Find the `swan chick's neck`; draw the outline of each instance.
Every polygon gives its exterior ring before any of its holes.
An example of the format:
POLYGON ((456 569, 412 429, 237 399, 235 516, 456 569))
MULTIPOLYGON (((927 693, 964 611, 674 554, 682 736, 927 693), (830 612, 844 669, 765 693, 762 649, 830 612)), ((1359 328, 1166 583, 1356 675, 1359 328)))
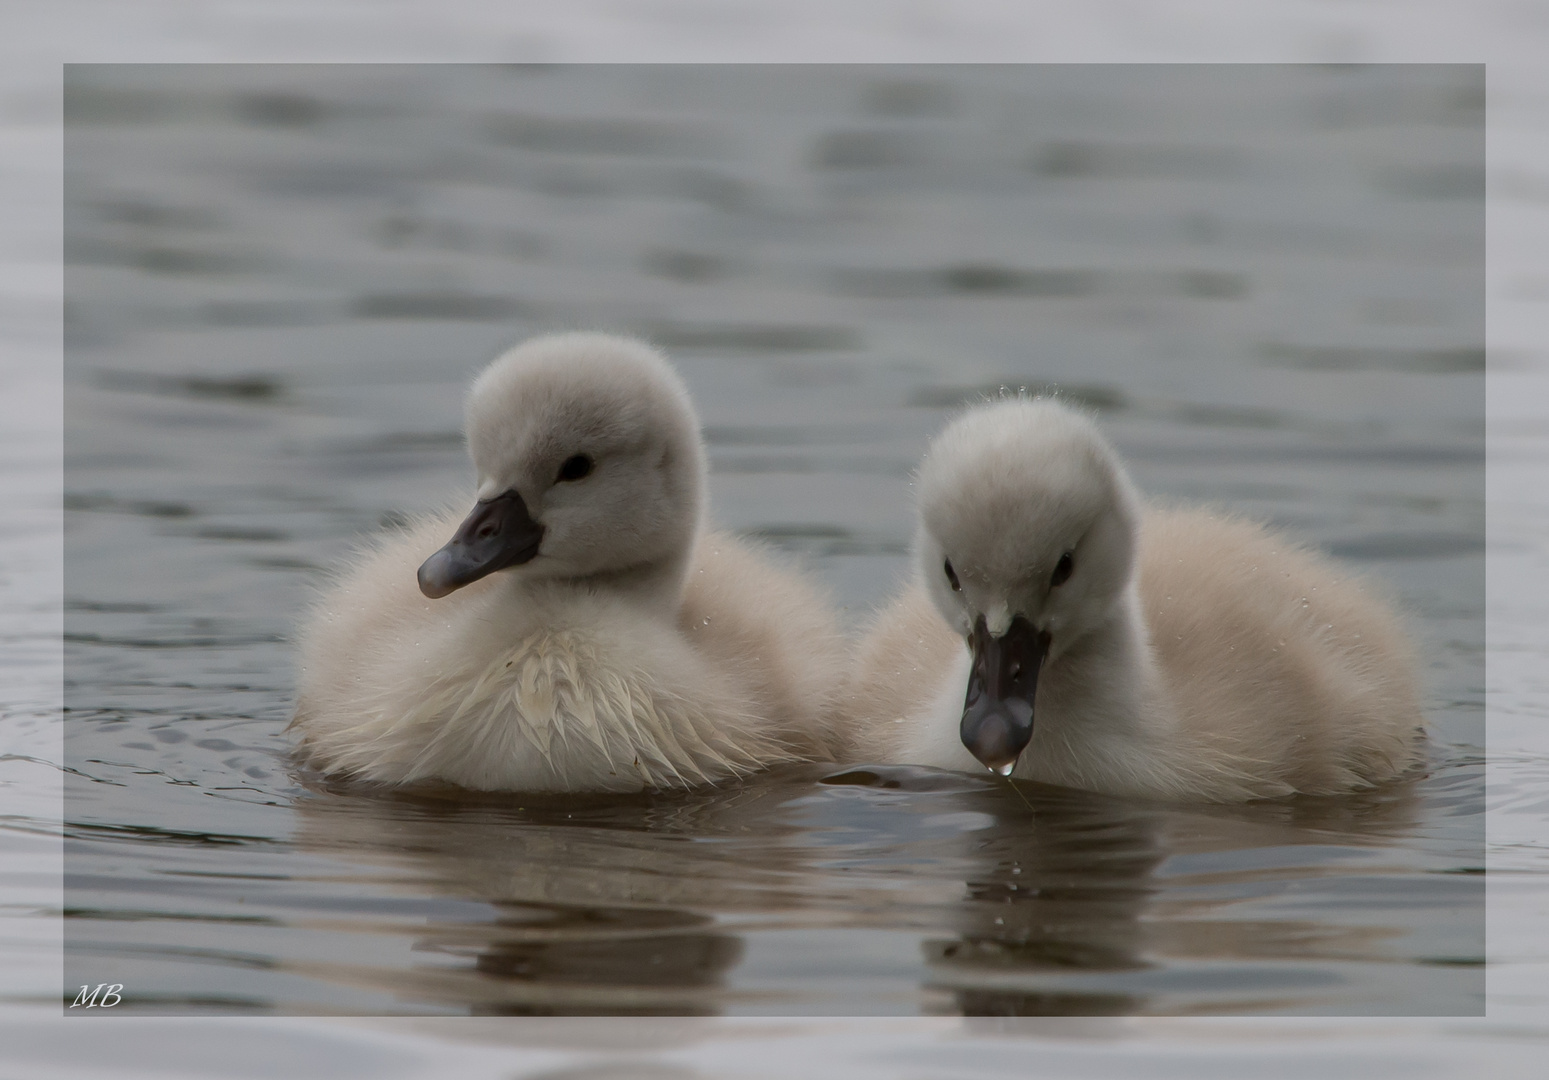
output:
POLYGON ((507 576, 507 587, 514 592, 525 594, 577 592, 609 596, 645 611, 675 613, 680 603, 692 548, 687 549, 657 560, 578 575, 547 575, 517 572, 507 576))

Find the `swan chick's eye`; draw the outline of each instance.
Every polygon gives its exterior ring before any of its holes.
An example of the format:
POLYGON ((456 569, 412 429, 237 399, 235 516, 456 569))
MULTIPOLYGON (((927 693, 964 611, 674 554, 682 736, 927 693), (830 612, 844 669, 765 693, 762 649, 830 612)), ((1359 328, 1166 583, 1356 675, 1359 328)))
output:
POLYGON ((961 584, 949 559, 944 562, 944 571, 951 588, 955 591, 961 591, 961 584))
POLYGON ((557 478, 557 482, 566 482, 579 480, 590 474, 593 469, 593 462, 591 458, 582 454, 577 454, 566 459, 560 467, 557 478))
POLYGON ((1058 587, 1071 577, 1073 570, 1073 552, 1066 551, 1060 558, 1051 577, 1051 587, 1058 587))

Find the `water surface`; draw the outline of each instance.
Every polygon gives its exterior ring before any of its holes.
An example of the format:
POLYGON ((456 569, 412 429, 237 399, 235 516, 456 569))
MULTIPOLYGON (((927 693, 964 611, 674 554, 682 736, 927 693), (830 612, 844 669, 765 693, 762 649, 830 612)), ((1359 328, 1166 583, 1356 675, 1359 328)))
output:
POLYGON ((76 66, 66 77, 66 313, 66 984, 121 982, 125 1011, 334 1013, 1477 1014, 1483 1011, 1483 94, 1480 68, 337 68, 76 66), (289 637, 311 591, 359 538, 470 494, 458 413, 466 380, 509 342, 575 326, 643 334, 671 352, 702 411, 716 522, 787 551, 823 580, 854 625, 907 574, 911 467, 953 408, 991 393, 1056 390, 1093 408, 1149 494, 1223 504, 1291 529, 1389 585, 1411 618, 1424 655, 1434 753, 1428 774, 1373 794, 1228 807, 1170 807, 915 768, 801 767, 708 791, 605 800, 455 799, 342 789, 295 770, 284 733, 295 685, 289 637))

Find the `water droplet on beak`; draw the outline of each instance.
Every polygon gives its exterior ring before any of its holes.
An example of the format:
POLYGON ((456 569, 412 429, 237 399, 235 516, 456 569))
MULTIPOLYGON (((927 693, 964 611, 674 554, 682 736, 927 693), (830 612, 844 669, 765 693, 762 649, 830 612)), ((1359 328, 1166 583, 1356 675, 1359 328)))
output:
POLYGON ((1012 761, 1003 765, 991 767, 991 771, 1003 777, 1009 777, 1015 766, 1016 762, 1012 761))

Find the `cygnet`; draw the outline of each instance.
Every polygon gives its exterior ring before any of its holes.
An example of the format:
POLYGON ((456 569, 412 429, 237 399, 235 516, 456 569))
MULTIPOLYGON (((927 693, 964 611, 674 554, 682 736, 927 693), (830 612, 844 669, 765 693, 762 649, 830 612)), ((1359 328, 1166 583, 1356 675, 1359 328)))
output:
POLYGON ((987 403, 959 415, 931 444, 917 475, 918 522, 913 583, 878 617, 861 644, 842 710, 853 729, 859 759, 997 773, 1076 788, 1165 800, 1230 802, 1300 793, 1331 794, 1366 788, 1399 776, 1421 762, 1424 743, 1414 650, 1399 619, 1375 587, 1319 553, 1248 520, 1192 509, 1155 507, 1142 501, 1114 450, 1089 418, 1053 398, 1015 398, 987 403))
POLYGON ((712 783, 788 760, 828 760, 838 753, 832 718, 844 671, 845 642, 823 597, 795 572, 729 535, 704 530, 707 463, 695 413, 683 383, 661 355, 641 342, 601 334, 575 333, 536 338, 498 357, 474 382, 466 400, 466 436, 478 481, 473 512, 430 517, 362 552, 314 606, 300 636, 301 677, 294 721, 303 758, 325 773, 396 785, 435 780, 471 789, 534 792, 630 791, 712 783))

